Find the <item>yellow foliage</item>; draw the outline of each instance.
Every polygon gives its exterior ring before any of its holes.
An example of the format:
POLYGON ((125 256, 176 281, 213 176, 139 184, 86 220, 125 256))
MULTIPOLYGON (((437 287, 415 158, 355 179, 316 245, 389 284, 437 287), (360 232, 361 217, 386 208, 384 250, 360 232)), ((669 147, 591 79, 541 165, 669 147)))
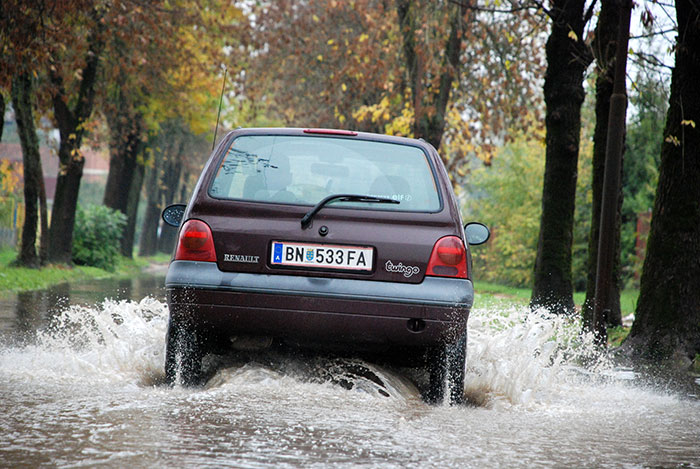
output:
POLYGON ((677 137, 673 135, 670 135, 666 137, 664 141, 668 143, 670 143, 677 147, 680 146, 680 141, 677 137))
POLYGON ((19 163, 15 163, 9 160, 4 159, 0 161, 0 196, 18 195, 20 191, 19 181, 23 171, 23 167, 19 163))

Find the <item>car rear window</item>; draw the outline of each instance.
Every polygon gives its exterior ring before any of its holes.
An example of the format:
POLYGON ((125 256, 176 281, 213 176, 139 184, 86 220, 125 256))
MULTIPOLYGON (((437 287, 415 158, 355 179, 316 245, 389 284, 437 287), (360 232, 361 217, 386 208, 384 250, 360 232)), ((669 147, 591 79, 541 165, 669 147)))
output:
POLYGON ((233 140, 222 161, 209 191, 211 197, 262 202, 313 205, 327 196, 335 194, 351 194, 377 196, 398 200, 401 204, 363 204, 348 202, 333 202, 338 206, 401 211, 439 211, 440 201, 434 175, 426 155, 420 147, 367 140, 308 136, 241 136, 233 140))

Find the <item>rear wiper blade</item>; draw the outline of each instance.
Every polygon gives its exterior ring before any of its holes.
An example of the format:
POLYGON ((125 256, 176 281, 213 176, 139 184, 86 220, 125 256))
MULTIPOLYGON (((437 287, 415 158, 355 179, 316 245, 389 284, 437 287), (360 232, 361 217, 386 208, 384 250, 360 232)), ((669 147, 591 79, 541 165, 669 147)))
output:
POLYGON ((313 218, 324 206, 333 201, 350 202, 375 203, 400 204, 399 201, 387 198, 362 195, 342 194, 338 194, 332 195, 326 197, 320 201, 307 213, 304 216, 301 220, 301 226, 303 230, 310 224, 313 218))

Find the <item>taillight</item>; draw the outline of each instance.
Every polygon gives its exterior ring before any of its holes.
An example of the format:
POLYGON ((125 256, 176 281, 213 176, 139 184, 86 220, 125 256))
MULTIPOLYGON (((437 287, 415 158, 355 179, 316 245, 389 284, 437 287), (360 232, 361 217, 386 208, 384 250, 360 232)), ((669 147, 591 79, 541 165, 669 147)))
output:
POLYGON ((426 275, 435 276, 467 278, 466 250, 464 244, 461 239, 455 236, 446 236, 437 241, 433 249, 427 269, 426 275))
POLYGON ((207 224, 199 220, 188 220, 183 226, 180 232, 178 243, 175 256, 175 260, 186 260, 212 262, 216 262, 216 257, 211 230, 207 224))

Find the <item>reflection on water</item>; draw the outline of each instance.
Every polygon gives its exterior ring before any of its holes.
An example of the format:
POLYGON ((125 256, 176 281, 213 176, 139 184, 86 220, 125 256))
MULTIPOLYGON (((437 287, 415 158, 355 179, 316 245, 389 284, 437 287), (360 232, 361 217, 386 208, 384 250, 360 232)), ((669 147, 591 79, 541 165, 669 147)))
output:
POLYGON ((628 370, 619 370, 604 359, 585 369, 578 364, 591 353, 587 340, 562 318, 531 314, 525 310, 492 306, 474 311, 470 321, 467 392, 475 406, 439 407, 425 405, 402 372, 359 361, 269 353, 249 357, 233 354, 216 358, 219 371, 202 389, 171 388, 161 385, 167 308, 161 292, 133 283, 98 287, 71 287, 66 291, 23 296, 2 316, 4 339, 0 349, 0 466, 219 467, 329 467, 338 466, 389 467, 700 467, 700 402, 675 391, 663 391, 644 385, 628 370), (58 300, 70 296, 70 306, 58 300), (18 334, 33 338, 19 342, 18 334))
POLYGON ((71 305, 98 305, 106 299, 117 300, 139 300, 147 296, 165 301, 164 275, 139 275, 130 278, 114 279, 99 279, 87 282, 59 284, 44 290, 28 291, 0 296, 0 337, 6 341, 20 342, 32 337, 37 330, 46 325, 49 320, 71 305))

